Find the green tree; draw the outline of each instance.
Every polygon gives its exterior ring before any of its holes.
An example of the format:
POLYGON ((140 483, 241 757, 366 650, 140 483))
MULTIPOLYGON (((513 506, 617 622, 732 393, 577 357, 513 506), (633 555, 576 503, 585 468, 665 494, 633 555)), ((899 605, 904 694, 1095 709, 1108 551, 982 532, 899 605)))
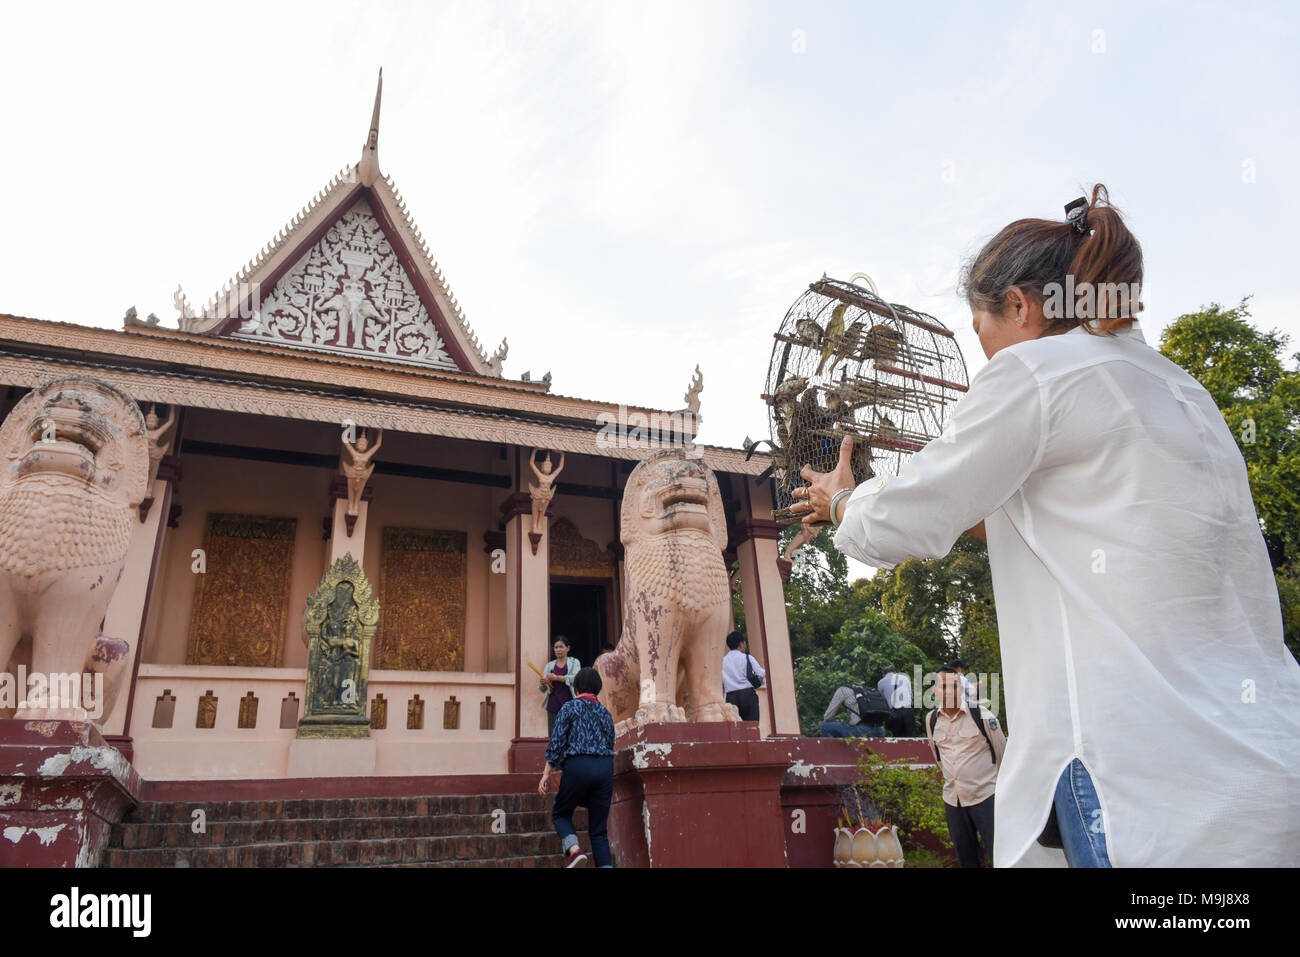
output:
MULTIPOLYGON (((846 621, 859 617, 871 605, 867 579, 848 582, 848 566, 846 557, 835 548, 829 528, 823 528, 815 538, 796 552, 792 568, 784 589, 791 642, 792 657, 796 660, 828 648, 833 637, 846 621)), ((782 537, 782 552, 799 527, 793 525, 782 537)))
POLYGON ((1181 316, 1163 330, 1160 351, 1195 377, 1212 396, 1237 440, 1247 467, 1251 489, 1261 527, 1277 579, 1287 646, 1300 657, 1300 367, 1300 353, 1291 357, 1293 366, 1288 369, 1284 355, 1288 338, 1278 330, 1260 331, 1249 321, 1249 296, 1233 309, 1224 309, 1215 302, 1198 312, 1181 316))
POLYGON ((910 559, 891 569, 879 570, 863 591, 872 607, 884 614, 897 631, 938 665, 961 657, 971 675, 996 675, 996 689, 991 681, 980 692, 996 698, 996 714, 1004 714, 999 640, 987 548, 982 541, 963 534, 946 557, 926 560, 910 559))
POLYGON ((882 676, 886 666, 892 665, 906 675, 911 676, 915 665, 921 665, 923 674, 933 670, 933 664, 920 649, 900 635, 884 615, 872 609, 865 609, 858 618, 843 622, 826 649, 800 657, 795 666, 795 682, 801 729, 809 736, 817 736, 827 707, 835 691, 842 685, 875 684, 882 676))

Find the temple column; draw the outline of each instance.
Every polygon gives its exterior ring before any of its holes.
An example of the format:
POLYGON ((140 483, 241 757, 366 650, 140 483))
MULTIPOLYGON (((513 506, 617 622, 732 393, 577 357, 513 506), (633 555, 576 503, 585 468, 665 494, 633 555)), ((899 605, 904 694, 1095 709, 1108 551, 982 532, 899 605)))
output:
POLYGON ((547 716, 541 705, 541 695, 535 691, 538 680, 529 664, 542 669, 549 657, 541 658, 549 644, 549 559, 548 520, 544 520, 540 532, 532 532, 531 497, 526 492, 515 492, 500 507, 506 526, 507 573, 506 578, 507 629, 511 639, 515 677, 515 729, 510 751, 509 768, 511 772, 541 771, 547 740, 547 716))
POLYGON ((752 653, 763 665, 767 673, 767 686, 760 694, 760 726, 765 734, 796 735, 800 733, 784 595, 778 563, 780 528, 773 520, 754 517, 760 514, 770 514, 771 504, 766 484, 750 490, 747 482, 748 517, 740 522, 735 531, 735 537, 747 631, 752 653))
POLYGON ((484 534, 484 552, 488 555, 489 569, 488 579, 487 648, 486 670, 490 672, 504 672, 514 670, 512 637, 508 634, 506 622, 507 598, 508 559, 499 556, 508 555, 505 531, 489 531, 484 534))
POLYGON ((338 558, 350 553, 359 566, 364 567, 364 555, 368 504, 373 498, 373 485, 368 481, 362 492, 357 516, 347 515, 348 501, 347 479, 341 475, 336 475, 331 482, 330 493, 332 504, 332 521, 323 572, 329 569, 338 558))
MULTIPOLYGON (((99 722, 104 739, 119 750, 130 761, 133 755, 130 725, 133 709, 136 677, 142 652, 148 613, 172 504, 173 491, 181 475, 179 458, 166 454, 161 460, 149 496, 139 507, 139 521, 134 527, 122 574, 106 613, 101 631, 104 636, 125 641, 129 673, 121 678, 122 684, 111 709, 99 722)), ((111 663, 107 663, 106 674, 115 673, 111 663)), ((110 648, 101 645, 101 652, 112 652, 110 648)))

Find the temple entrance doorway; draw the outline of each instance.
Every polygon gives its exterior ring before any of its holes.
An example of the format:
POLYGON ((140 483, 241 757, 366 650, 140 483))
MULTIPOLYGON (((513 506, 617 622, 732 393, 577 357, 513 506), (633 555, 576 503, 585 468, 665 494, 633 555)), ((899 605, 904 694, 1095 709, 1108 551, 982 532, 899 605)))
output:
MULTIPOLYGON (((592 664, 597 656, 605 651, 609 628, 608 614, 610 584, 606 582, 553 582, 550 586, 550 642, 558 635, 564 635, 571 643, 570 654, 578 659, 584 667, 592 664)), ((554 657, 549 643, 545 651, 547 662, 554 657)))

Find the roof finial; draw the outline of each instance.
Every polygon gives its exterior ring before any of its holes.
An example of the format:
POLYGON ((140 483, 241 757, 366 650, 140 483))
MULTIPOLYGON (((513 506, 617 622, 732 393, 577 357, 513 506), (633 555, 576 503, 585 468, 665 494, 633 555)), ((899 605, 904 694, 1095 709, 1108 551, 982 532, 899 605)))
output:
POLYGON ((370 128, 366 142, 363 148, 363 154, 358 166, 358 176, 361 184, 367 187, 373 186, 375 180, 379 177, 378 148, 379 123, 382 92, 382 68, 380 68, 370 128))

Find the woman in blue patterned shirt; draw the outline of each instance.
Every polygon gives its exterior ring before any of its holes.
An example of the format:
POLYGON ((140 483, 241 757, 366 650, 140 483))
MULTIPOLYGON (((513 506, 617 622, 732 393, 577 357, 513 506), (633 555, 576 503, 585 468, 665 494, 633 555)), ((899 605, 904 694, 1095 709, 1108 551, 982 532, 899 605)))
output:
POLYGON ((600 675, 593 667, 581 668, 573 680, 576 698, 565 703, 558 713, 546 755, 546 765, 537 790, 544 796, 548 793, 553 770, 562 771, 553 811, 553 823, 562 841, 567 867, 586 865, 588 858, 581 850, 572 821, 573 812, 579 805, 587 808, 593 855, 597 867, 612 867, 606 824, 612 799, 613 781, 614 728, 612 717, 596 697, 602 687, 600 675))

